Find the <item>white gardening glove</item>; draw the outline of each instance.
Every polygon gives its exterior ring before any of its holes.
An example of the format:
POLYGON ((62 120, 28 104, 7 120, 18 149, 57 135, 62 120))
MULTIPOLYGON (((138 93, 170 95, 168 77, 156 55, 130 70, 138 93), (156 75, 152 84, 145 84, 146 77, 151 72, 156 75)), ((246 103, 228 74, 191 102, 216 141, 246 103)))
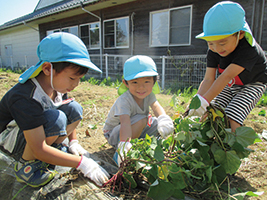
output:
POLYGON ((166 137, 174 132, 174 128, 173 121, 169 116, 164 114, 165 115, 160 115, 157 120, 158 120, 158 122, 157 129, 160 134, 162 138, 166 138, 166 137))
POLYGON ((122 141, 120 142, 119 142, 118 146, 117 151, 114 156, 114 160, 117 164, 119 167, 121 163, 125 156, 132 146, 133 145, 129 142, 122 141))
POLYGON ((83 148, 78 142, 78 140, 74 139, 69 143, 69 150, 72 154, 76 155, 80 156, 78 155, 83 155, 89 158, 90 157, 90 153, 83 148))
MULTIPOLYGON (((206 111, 208 106, 209 106, 209 103, 205 98, 198 94, 196 94, 194 98, 196 98, 197 97, 200 101, 201 104, 199 108, 195 109, 190 109, 189 111, 188 117, 189 116, 198 116, 202 117, 206 111)), ((190 105, 189 107, 190 108, 190 105)))
POLYGON ((101 186, 106 182, 109 180, 110 176, 106 170, 96 163, 93 159, 82 156, 81 160, 77 168, 77 170, 79 170, 83 173, 85 177, 89 178, 93 181, 99 186, 101 186))

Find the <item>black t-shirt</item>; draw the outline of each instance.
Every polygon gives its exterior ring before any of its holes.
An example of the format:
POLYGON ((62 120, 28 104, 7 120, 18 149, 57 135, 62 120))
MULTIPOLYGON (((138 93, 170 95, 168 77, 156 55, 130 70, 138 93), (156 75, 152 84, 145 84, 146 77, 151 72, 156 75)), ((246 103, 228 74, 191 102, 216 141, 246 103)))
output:
POLYGON ((245 38, 240 40, 238 45, 235 50, 226 57, 222 57, 218 54, 208 50, 207 57, 207 67, 218 68, 220 75, 229 65, 233 63, 245 68, 239 75, 232 80, 232 84, 241 85, 258 82, 267 83, 267 62, 265 54, 261 47, 256 43, 254 47, 249 44, 245 38))

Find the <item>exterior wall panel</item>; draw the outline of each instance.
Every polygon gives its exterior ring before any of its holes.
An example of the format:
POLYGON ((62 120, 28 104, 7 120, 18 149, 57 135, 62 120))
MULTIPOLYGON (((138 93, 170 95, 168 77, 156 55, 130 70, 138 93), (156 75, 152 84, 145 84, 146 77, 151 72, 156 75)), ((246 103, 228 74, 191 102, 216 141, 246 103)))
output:
MULTIPOLYGON (((38 62, 38 58, 36 54, 36 50, 39 43, 39 33, 36 31, 28 27, 24 26, 23 26, 15 31, 12 31, 12 28, 7 31, 0 32, 0 38, 1 58, 2 66, 9 67, 28 67, 32 65, 34 65, 38 62), (12 49, 12 58, 8 55, 6 55, 7 53, 5 48, 7 45, 11 45, 12 49)), ((37 26, 33 28, 38 28, 37 26)))

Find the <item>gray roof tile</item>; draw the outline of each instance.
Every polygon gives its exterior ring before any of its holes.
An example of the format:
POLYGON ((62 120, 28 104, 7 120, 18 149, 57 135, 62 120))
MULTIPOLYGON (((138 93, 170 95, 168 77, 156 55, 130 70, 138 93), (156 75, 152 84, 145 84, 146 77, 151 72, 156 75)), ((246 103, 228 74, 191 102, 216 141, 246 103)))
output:
POLYGON ((31 13, 15 19, 7 22, 0 26, 0 30, 4 29, 23 23, 23 21, 35 20, 36 19, 53 14, 76 8, 81 6, 80 3, 81 2, 85 5, 96 2, 98 2, 101 0, 67 0, 60 2, 43 8, 41 9, 36 10, 31 13))

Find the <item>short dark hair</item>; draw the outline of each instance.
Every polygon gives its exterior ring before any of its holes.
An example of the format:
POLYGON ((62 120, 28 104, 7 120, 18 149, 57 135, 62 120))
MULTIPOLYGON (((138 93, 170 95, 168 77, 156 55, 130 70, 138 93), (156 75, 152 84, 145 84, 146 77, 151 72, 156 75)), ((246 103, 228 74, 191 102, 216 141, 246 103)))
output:
POLYGON ((56 72, 59 73, 64 69, 68 67, 72 68, 77 69, 77 70, 76 74, 79 75, 86 74, 88 72, 88 68, 72 63, 68 62, 54 62, 53 64, 52 62, 53 68, 53 70, 54 68, 56 72))

